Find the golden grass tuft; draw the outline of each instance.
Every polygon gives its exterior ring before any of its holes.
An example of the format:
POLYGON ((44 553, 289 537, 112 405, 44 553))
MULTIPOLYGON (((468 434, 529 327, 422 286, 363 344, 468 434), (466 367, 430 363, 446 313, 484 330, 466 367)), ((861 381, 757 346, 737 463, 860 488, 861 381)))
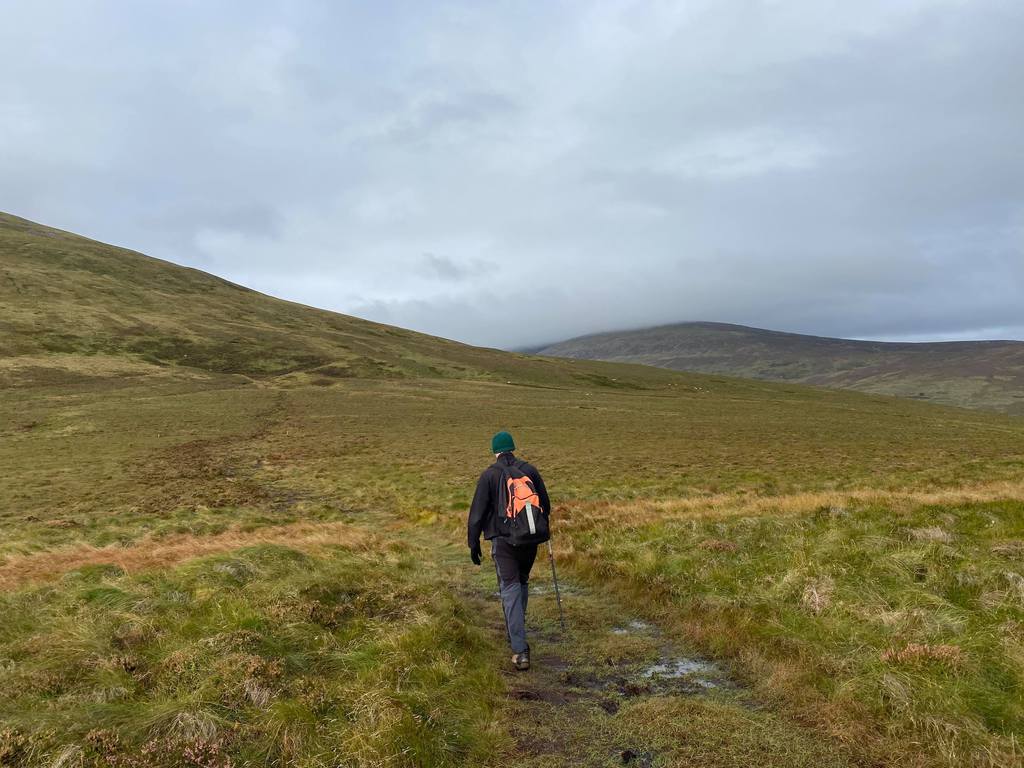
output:
POLYGON ((167 567, 196 558, 260 544, 279 544, 306 551, 329 546, 362 547, 374 538, 366 529, 339 522, 317 523, 302 523, 272 526, 251 531, 230 530, 219 534, 199 535, 171 535, 156 539, 143 539, 129 547, 115 546, 98 547, 85 544, 49 551, 11 557, 0 566, 0 589, 7 591, 27 585, 55 581, 67 572, 91 565, 114 564, 127 573, 167 567))
POLYGON ((953 539, 952 535, 946 530, 938 526, 927 526, 918 528, 911 529, 910 534, 913 539, 921 542, 944 543, 951 543, 953 539))
POLYGON ((995 543, 991 548, 992 553, 1001 556, 1011 558, 1024 558, 1024 541, 1018 540, 995 543))
MULTIPOLYGON (((570 525, 577 520, 585 519, 592 522, 613 521, 618 524, 641 525, 676 519, 747 516, 756 517, 769 515, 773 517, 802 515, 826 509, 830 515, 843 514, 848 507, 855 505, 880 504, 896 513, 925 505, 951 505, 1000 501, 1024 500, 1024 481, 1002 481, 926 490, 892 490, 869 488, 841 491, 813 491, 779 495, 753 495, 746 493, 725 493, 685 498, 639 500, 626 502, 617 501, 575 502, 554 511, 567 513, 570 525)), ((931 540, 946 540, 933 529, 922 529, 925 535, 932 536, 931 540)))
POLYGON ((806 584, 800 602, 812 613, 816 615, 821 613, 831 605, 835 588, 834 580, 828 577, 809 580, 806 584))
POLYGON ((964 660, 963 650, 958 646, 950 644, 936 644, 910 643, 899 649, 893 648, 887 650, 881 654, 882 661, 890 664, 913 665, 925 662, 935 662, 950 666, 959 666, 964 660))

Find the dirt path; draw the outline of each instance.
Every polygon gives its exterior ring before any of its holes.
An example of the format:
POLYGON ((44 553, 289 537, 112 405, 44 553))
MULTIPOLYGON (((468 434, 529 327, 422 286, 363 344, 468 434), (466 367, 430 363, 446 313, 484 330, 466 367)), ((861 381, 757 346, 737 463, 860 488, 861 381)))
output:
MULTIPOLYGON (((851 765, 838 749, 815 732, 787 721, 754 699, 750 691, 714 661, 696 656, 658 626, 641 620, 636 609, 575 580, 572 574, 561 574, 563 605, 566 612, 567 632, 561 633, 547 559, 539 559, 534 571, 528 621, 534 665, 528 673, 512 672, 505 654, 495 659, 507 683, 507 698, 500 710, 516 745, 515 765, 532 767, 599 766, 745 768, 837 768, 851 765)), ((443 561, 457 589, 489 631, 503 640, 505 632, 491 564, 487 557, 479 570, 469 564, 461 547, 445 545, 443 561)), ((496 757, 495 764, 511 764, 496 757)))

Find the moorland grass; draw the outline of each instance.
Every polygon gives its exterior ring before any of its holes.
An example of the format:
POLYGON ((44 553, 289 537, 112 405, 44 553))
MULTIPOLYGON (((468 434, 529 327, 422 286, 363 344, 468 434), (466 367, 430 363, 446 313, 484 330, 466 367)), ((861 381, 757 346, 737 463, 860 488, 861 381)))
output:
POLYGON ((6 533, 0 552, 15 554, 84 541, 99 546, 176 533, 218 533, 234 525, 277 525, 301 519, 340 520, 385 509, 409 519, 464 510, 489 432, 509 427, 558 491, 556 500, 698 499, 717 494, 773 497, 802 492, 857 489, 926 490, 1019 480, 1024 474, 1024 421, 897 400, 703 377, 680 377, 682 386, 653 390, 534 388, 471 382, 346 380, 327 387, 254 385, 246 381, 186 382, 160 377, 127 386, 115 376, 107 388, 96 383, 0 390, 0 458, 12 482, 0 486, 0 514, 6 533))
POLYGON ((502 736, 491 728, 492 693, 498 686, 489 660, 495 652, 491 640, 473 626, 455 596, 424 580, 409 561, 422 557, 400 541, 373 552, 327 547, 314 556, 285 546, 264 545, 191 561, 178 567, 131 576, 115 566, 91 566, 68 572, 53 586, 8 593, 0 601, 5 620, 0 628, 0 683, 5 694, 0 707, 0 763, 6 766, 65 765, 113 766, 370 765, 478 765, 502 736))
MULTIPOLYGON (((486 658, 497 654, 500 631, 483 635, 447 565, 439 570, 434 556, 440 535, 461 543, 465 509, 492 432, 509 428, 551 486, 560 549, 580 578, 644 598, 636 603, 744 675, 780 719, 797 719, 846 744, 866 762, 909 766, 1020 765, 1022 478, 1024 474, 1024 420, 903 400, 619 365, 535 358, 475 348, 275 300, 206 275, 0 215, 0 507, 4 625, 0 626, 2 762, 24 765, 467 765, 488 764, 482 746, 507 734, 493 714, 503 688, 486 658)), ((737 714, 664 701, 622 712, 652 739, 686 740, 686 718, 709 718, 704 733, 729 729, 737 714)), ((717 748, 736 765, 752 746, 737 735, 717 748)), ((679 766, 707 757, 675 746, 679 766)), ((801 764, 815 753, 794 740, 801 764)))
POLYGON ((675 616, 684 634, 713 656, 730 660, 768 695, 795 704, 804 718, 828 718, 833 734, 879 759, 928 755, 946 765, 1015 765, 1021 760, 1019 739, 1024 720, 1024 502, 999 502, 904 508, 880 504, 823 507, 803 516, 670 519, 631 524, 628 504, 620 510, 619 525, 606 516, 598 523, 575 514, 565 527, 577 567, 603 583, 631 585, 647 597, 646 606, 675 616))
MULTIPOLYGON (((344 380, 329 386, 207 386, 157 378, 148 384, 18 389, 0 394, 0 405, 13 421, 29 413, 36 426, 8 431, 0 452, 14 484, 4 489, 7 564, 16 585, 61 575, 41 573, 38 565, 72 567, 77 547, 121 546, 137 567, 173 567, 181 541, 211 542, 265 529, 287 545, 288 531, 345 524, 389 538, 418 540, 439 526, 457 541, 476 472, 487 462, 486 439, 498 426, 514 429, 527 457, 541 465, 554 494, 561 546, 578 573, 606 584, 643 589, 650 608, 713 656, 730 659, 769 701, 876 760, 942 765, 970 759, 1006 763, 1019 724, 1019 605, 1013 604, 1018 507, 999 505, 1020 492, 1024 424, 989 415, 876 398, 710 379, 698 390, 547 389, 468 382, 344 380), (958 506, 915 505, 914 499, 966 501, 958 506), (43 559, 26 568, 23 553, 43 559), (162 546, 172 553, 147 561, 162 546)), ((293 744, 311 719, 288 695, 261 717, 247 721, 247 742, 293 744)), ((156 732, 126 723, 112 732, 138 754, 156 732)), ((423 579, 456 600, 428 565, 408 565, 410 580, 423 579)), ((105 710, 90 707, 67 715, 104 731, 105 710)), ((436 599, 421 602, 431 621, 446 622, 453 605, 436 599)), ((275 590, 294 577, 272 569, 261 576, 262 589, 275 590)), ((173 699, 158 689, 137 689, 138 700, 156 705, 173 699)), ((47 703, 50 718, 73 709, 74 698, 55 698, 47 703)), ((213 675, 210 690, 225 696, 239 681, 213 675)), ((94 594, 103 611, 119 610, 117 593, 94 594)), ((370 709, 351 715, 360 729, 381 717, 370 709)), ((11 642, 39 635, 15 621, 11 642)), ((431 657, 411 655, 406 666, 412 675, 431 657)), ((353 685, 351 670, 339 668, 337 685, 353 685)), ((86 662, 72 654, 62 676, 86 662)), ((67 600, 63 580, 48 599, 67 600)), ((83 562, 96 562, 95 549, 83 552, 83 562)), ((32 718, 7 720, 23 729, 32 718)), ((402 561, 388 561, 384 576, 402 561)))

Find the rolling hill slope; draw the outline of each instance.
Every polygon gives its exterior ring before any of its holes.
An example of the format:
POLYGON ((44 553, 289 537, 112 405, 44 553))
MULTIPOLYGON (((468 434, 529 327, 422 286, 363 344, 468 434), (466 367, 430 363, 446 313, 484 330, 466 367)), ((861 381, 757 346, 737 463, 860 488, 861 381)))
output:
POLYGON ((930 343, 892 343, 849 340, 779 332, 721 323, 693 322, 638 330, 588 335, 544 347, 539 354, 561 357, 639 363, 677 370, 721 374, 917 398, 952 405, 1024 414, 1024 341, 985 341, 930 343))
MULTIPOLYGON (((570 369, 545 359, 488 350, 276 299, 228 282, 218 277, 0 213, 0 359, 8 362, 0 371, 0 383, 30 382, 35 374, 51 380, 63 366, 71 376, 125 367, 137 372, 140 365, 185 368, 210 374, 235 374, 254 378, 326 383, 343 378, 456 378, 568 385, 601 383, 611 369, 591 366, 570 369), (46 356, 46 367, 32 364, 38 356, 46 356)), ((667 380, 634 368, 633 380, 667 380)))
POLYGON ((11 217, 0 217, 0 607, 0 764, 7 766, 355 766, 495 767, 632 764, 706 768, 1001 765, 1023 768, 1018 736, 1024 726, 1024 602, 1024 420, 890 397, 606 362, 534 357, 481 349, 273 299, 211 276, 11 217), (464 516, 494 430, 512 429, 523 456, 540 466, 553 499, 554 542, 569 630, 562 634, 546 568, 534 569, 529 621, 536 665, 528 676, 509 677, 492 568, 469 565, 464 516))

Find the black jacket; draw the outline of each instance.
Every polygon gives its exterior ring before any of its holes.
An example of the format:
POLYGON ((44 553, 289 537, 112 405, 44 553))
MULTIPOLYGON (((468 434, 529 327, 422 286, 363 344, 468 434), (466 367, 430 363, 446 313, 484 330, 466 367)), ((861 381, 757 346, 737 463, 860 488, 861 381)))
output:
POLYGON ((486 469, 479 478, 468 518, 468 543, 471 549, 479 544, 481 532, 488 541, 503 534, 499 526, 500 513, 498 507, 500 503, 500 490, 503 474, 501 467, 515 464, 533 483, 539 497, 541 508, 550 516, 551 512, 550 501, 543 481, 538 471, 529 463, 519 460, 511 453, 502 453, 491 466, 486 469))

